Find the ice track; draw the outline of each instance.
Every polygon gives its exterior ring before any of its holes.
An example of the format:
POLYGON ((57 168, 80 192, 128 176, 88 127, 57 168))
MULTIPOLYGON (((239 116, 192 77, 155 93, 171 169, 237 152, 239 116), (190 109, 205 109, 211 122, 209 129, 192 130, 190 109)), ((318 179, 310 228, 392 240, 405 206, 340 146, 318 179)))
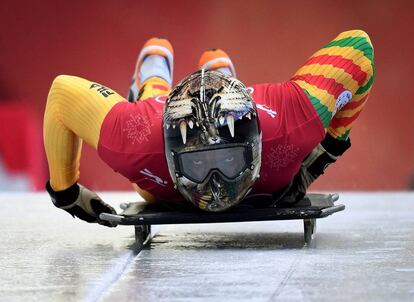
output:
MULTIPOLYGON (((318 226, 314 248, 303 247, 302 221, 280 221, 266 222, 168 226, 153 227, 154 239, 144 250, 138 251, 134 245, 133 227, 122 226, 112 229, 86 224, 55 208, 46 194, 12 194, 0 193, 0 301, 227 301, 414 301, 414 193, 340 193, 340 202, 346 205, 346 210, 318 221, 318 226)), ((122 202, 135 201, 138 197, 132 193, 101 193, 104 200, 122 202)))

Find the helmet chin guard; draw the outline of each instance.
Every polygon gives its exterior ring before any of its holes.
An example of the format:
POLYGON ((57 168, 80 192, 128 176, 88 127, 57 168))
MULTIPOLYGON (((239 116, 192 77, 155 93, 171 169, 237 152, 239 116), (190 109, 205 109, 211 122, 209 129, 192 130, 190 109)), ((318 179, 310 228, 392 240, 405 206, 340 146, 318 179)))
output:
POLYGON ((203 210, 215 212, 225 210, 239 203, 248 193, 259 176, 261 160, 261 136, 256 107, 244 84, 238 80, 222 73, 216 71, 203 69, 192 74, 179 83, 170 94, 167 101, 163 117, 165 152, 170 174, 176 187, 186 200, 203 210))

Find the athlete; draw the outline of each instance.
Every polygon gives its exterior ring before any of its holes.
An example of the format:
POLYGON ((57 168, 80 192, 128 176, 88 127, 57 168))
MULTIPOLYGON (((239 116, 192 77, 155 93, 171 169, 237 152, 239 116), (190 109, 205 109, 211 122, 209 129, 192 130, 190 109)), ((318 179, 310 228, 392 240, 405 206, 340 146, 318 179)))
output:
POLYGON ((49 92, 44 119, 44 142, 49 165, 50 179, 46 186, 54 205, 85 221, 111 226, 108 222, 99 220, 99 213, 116 213, 114 209, 102 201, 97 194, 79 184, 79 160, 83 141, 95 148, 101 158, 115 171, 126 177, 145 200, 173 205, 191 204, 197 208, 212 212, 224 211, 239 203, 259 198, 263 205, 280 206, 292 205, 303 197, 311 183, 322 174, 328 165, 335 162, 351 145, 348 134, 366 102, 374 80, 373 46, 365 31, 353 30, 342 33, 310 57, 288 82, 259 84, 247 87, 236 78, 236 71, 230 58, 223 50, 213 49, 203 53, 199 62, 199 70, 187 77, 172 89, 173 61, 174 53, 171 44, 166 39, 152 38, 144 46, 139 55, 127 101, 109 87, 77 77, 62 75, 55 79, 49 92))

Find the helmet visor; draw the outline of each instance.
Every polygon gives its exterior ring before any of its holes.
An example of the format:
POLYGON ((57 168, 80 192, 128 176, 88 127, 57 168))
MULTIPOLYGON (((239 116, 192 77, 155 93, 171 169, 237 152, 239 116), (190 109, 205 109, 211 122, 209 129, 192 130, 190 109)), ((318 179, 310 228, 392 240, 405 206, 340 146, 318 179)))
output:
POLYGON ((178 158, 180 173, 189 179, 198 183, 202 183, 210 173, 211 171, 216 170, 229 179, 234 179, 249 167, 251 163, 251 149, 246 145, 238 145, 236 146, 232 146, 197 151, 186 152, 178 154, 178 158))

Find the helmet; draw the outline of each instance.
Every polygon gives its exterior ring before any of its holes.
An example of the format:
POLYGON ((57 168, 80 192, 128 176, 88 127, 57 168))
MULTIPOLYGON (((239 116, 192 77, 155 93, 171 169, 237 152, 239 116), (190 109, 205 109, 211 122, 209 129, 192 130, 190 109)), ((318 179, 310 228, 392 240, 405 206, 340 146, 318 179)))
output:
POLYGON ((239 203, 248 193, 259 176, 261 161, 261 135, 256 108, 251 96, 243 83, 234 78, 217 71, 202 69, 190 75, 180 82, 169 95, 164 112, 163 121, 165 152, 170 175, 176 187, 186 200, 203 210, 214 212, 223 211, 239 203))

